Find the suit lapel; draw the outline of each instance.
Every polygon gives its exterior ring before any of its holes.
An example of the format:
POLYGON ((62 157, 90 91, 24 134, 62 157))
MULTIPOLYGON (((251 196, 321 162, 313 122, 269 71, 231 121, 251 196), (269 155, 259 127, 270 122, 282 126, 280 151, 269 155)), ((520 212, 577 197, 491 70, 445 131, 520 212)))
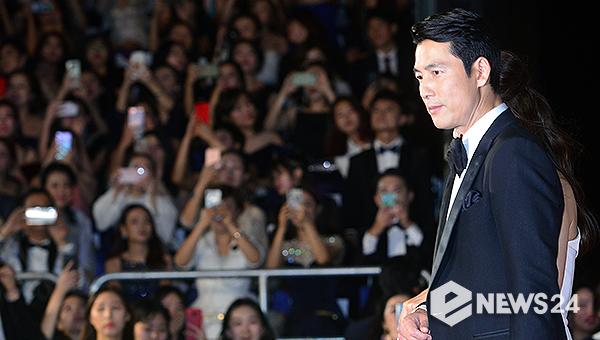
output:
MULTIPOLYGON (((515 121, 515 118, 510 110, 505 110, 494 122, 482 138, 470 162, 452 206, 443 210, 440 216, 440 225, 443 228, 438 227, 438 234, 436 240, 436 245, 431 277, 433 281, 443 259, 448 243, 462 207, 462 203, 466 194, 470 189, 485 159, 494 139, 506 126, 515 121), (445 218, 447 213, 448 208, 451 209, 447 219, 445 218)), ((449 178, 450 184, 447 183, 443 202, 449 199, 451 192, 453 178, 449 178)), ((448 206, 449 202, 444 204, 448 206)))
POLYGON ((434 250, 434 260, 436 257, 438 247, 444 228, 446 220, 446 216, 448 215, 449 203, 452 189, 454 180, 454 175, 453 177, 452 173, 447 176, 443 193, 442 201, 442 205, 439 216, 438 221, 438 225, 435 245, 434 250))

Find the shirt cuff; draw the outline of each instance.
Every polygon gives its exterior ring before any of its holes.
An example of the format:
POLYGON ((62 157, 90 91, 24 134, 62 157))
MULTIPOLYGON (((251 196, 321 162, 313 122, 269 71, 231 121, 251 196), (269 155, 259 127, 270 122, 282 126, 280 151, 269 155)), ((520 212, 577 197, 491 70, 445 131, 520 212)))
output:
POLYGON ((406 231, 407 236, 407 245, 414 246, 420 246, 423 240, 423 236, 422 232, 419 227, 416 223, 414 223, 404 230, 406 231))
POLYGON ((365 233, 362 240, 363 250, 363 255, 369 255, 373 254, 376 250, 378 239, 379 238, 373 235, 368 232, 365 232, 365 233))

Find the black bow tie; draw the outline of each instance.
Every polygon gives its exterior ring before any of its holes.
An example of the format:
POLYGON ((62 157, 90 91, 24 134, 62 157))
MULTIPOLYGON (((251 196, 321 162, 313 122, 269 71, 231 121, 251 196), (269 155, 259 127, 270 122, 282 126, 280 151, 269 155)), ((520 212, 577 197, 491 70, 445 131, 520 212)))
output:
POLYGON ((447 154, 447 158, 450 168, 454 173, 460 177, 462 171, 466 168, 467 162, 467 155, 466 151, 462 142, 462 135, 457 138, 453 138, 450 144, 447 154))
POLYGON ((400 150, 400 145, 397 145, 388 147, 382 146, 380 146, 377 150, 377 154, 382 154, 389 151, 391 152, 398 153, 400 150))

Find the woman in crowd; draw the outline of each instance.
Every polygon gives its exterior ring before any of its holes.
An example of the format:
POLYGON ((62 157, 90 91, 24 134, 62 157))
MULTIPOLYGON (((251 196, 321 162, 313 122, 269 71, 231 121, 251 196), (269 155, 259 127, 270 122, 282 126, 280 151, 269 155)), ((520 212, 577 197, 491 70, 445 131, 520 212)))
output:
POLYGON ((76 262, 72 261, 66 265, 64 269, 59 276, 54 289, 46 307, 43 319, 41 325, 41 331, 46 339, 61 340, 79 340, 85 324, 85 312, 87 297, 85 294, 76 290, 79 280, 79 276, 75 266, 76 262))
POLYGON ((38 44, 35 57, 33 60, 34 64, 33 70, 46 101, 50 101, 55 98, 63 77, 65 69, 65 63, 68 53, 67 41, 62 33, 54 32, 50 32, 43 35, 38 44))
MULTIPOLYGON (((340 237, 323 230, 326 226, 317 224, 317 211, 319 210, 316 196, 309 189, 294 189, 302 196, 294 197, 290 194, 286 203, 282 207, 279 214, 277 230, 271 244, 265 266, 269 268, 296 267, 304 268, 321 267, 340 264, 342 260, 344 247, 340 237)), ((343 316, 336 301, 336 290, 335 281, 328 279, 303 278, 284 279, 284 289, 290 296, 292 305, 286 319, 285 335, 292 336, 341 335, 344 328, 343 316)))
MULTIPOLYGON (((24 71, 18 71, 8 75, 6 83, 6 97, 16 108, 18 122, 27 122, 27 124, 19 124, 20 131, 19 136, 19 143, 22 148, 37 148, 37 141, 42 128, 43 118, 43 114, 46 102, 39 89, 39 86, 34 77, 24 71)), ((21 165, 39 162, 37 157, 21 159, 21 165)))
POLYGON ((127 303, 120 290, 109 287, 104 287, 95 293, 90 300, 86 312, 86 324, 81 339, 84 340, 103 340, 107 339, 116 340, 133 340, 133 330, 132 313, 130 307, 127 303))
POLYGON ((163 244, 170 246, 173 240, 175 224, 177 217, 177 210, 156 173, 156 165, 148 154, 133 153, 126 167, 116 171, 112 178, 109 189, 97 199, 93 206, 93 215, 98 231, 104 232, 115 226, 125 207, 130 204, 136 203, 144 205, 150 212, 156 224, 156 232, 163 244))
POLYGON ((253 300, 249 298, 241 298, 234 301, 228 308, 223 320, 220 339, 225 340, 240 340, 244 339, 251 340, 275 340, 275 336, 273 331, 266 316, 261 310, 259 305, 253 300))
MULTIPOLYGON (((589 286, 582 286, 573 291, 577 303, 578 311, 569 311, 569 320, 568 325, 572 335, 573 340, 590 340, 592 335, 597 331, 600 324, 600 317, 598 311, 597 301, 598 297, 594 296, 594 291, 589 286)), ((570 308, 574 307, 574 304, 570 304, 570 308)))
POLYGON ((266 164, 270 161, 272 153, 283 143, 278 134, 270 131, 261 131, 258 126, 259 125, 257 108, 248 93, 242 90, 230 90, 221 94, 218 102, 215 108, 215 129, 225 123, 230 124, 237 128, 243 135, 245 140, 243 150, 248 155, 249 165, 258 169, 257 176, 262 179, 267 176, 267 172, 262 165, 266 164))
POLYGON ((162 285, 156 292, 155 297, 169 313, 169 331, 172 340, 185 340, 185 316, 186 300, 183 292, 177 287, 173 285, 162 285))
POLYGON ((325 152, 328 157, 334 157, 335 164, 339 172, 343 177, 347 176, 351 157, 369 148, 372 137, 372 133, 370 130, 369 121, 367 114, 357 102, 350 97, 340 97, 334 103, 332 107, 334 124, 331 125, 325 140, 325 152))
MULTIPOLYGON (((112 250, 105 262, 105 269, 107 273, 132 271, 163 271, 172 269, 172 261, 156 233, 154 221, 150 212, 144 205, 134 204, 126 207, 122 212, 119 221, 119 231, 116 235, 112 250)), ((153 281, 136 282, 128 281, 121 284, 128 302, 132 302, 145 299, 153 295, 158 285, 153 281)))
POLYGON ((327 70, 323 64, 315 63, 305 67, 302 72, 292 72, 287 76, 275 101, 271 108, 265 121, 265 129, 272 131, 278 131, 287 136, 292 145, 305 155, 317 159, 323 156, 323 150, 324 140, 330 118, 331 106, 335 100, 336 96, 327 70))
POLYGON ((139 302, 133 306, 133 324, 134 340, 169 340, 170 338, 169 327, 168 327, 170 319, 168 311, 161 305, 155 301, 147 300, 139 302))
MULTIPOLYGON (((243 207, 243 202, 236 191, 231 187, 222 185, 207 188, 213 190, 220 190, 221 199, 205 201, 198 221, 185 241, 175 255, 175 265, 186 269, 205 270, 214 269, 218 270, 256 268, 260 266, 264 259, 266 244, 259 242, 266 239, 262 234, 264 230, 253 229, 252 225, 238 225, 238 217, 243 207)), ((250 281, 244 278, 236 279, 196 279, 196 287, 199 295, 193 306, 203 309, 204 315, 204 330, 208 338, 216 338, 220 330, 221 321, 219 317, 236 298, 249 295, 250 281)))
MULTIPOLYGON (((272 90, 258 79, 258 75, 262 68, 264 63, 264 55, 257 43, 251 40, 239 39, 234 42, 231 48, 231 59, 239 64, 244 74, 245 88, 253 99, 256 104, 259 113, 263 113, 267 111, 267 106, 272 90)), ((260 116, 259 119, 261 125, 264 117, 260 116)))

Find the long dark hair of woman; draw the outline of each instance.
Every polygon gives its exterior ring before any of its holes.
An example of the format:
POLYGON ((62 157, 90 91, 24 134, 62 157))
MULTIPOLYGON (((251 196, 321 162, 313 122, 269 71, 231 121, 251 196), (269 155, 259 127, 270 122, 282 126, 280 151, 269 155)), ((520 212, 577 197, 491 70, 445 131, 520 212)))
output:
MULTIPOLYGON (((152 225, 152 233, 148 242, 148 253, 146 257, 146 264, 149 268, 157 270, 166 268, 166 265, 164 255, 165 254, 164 247, 157 235, 155 222, 149 210, 144 206, 140 204, 131 204, 124 208, 121 214, 118 224, 119 228, 126 224, 128 214, 135 209, 143 209, 148 216, 152 225)), ((119 231, 117 231, 113 247, 108 257, 110 258, 120 256, 128 249, 128 243, 127 238, 124 238, 119 231)))
POLYGON ((124 297, 122 291, 118 288, 112 286, 104 285, 103 287, 90 297, 86 311, 86 323, 80 338, 82 340, 97 340, 97 333, 90 321, 91 308, 96 300, 102 293, 109 292, 113 293, 119 297, 129 315, 130 319, 125 324, 122 335, 122 340, 133 340, 133 324, 132 320, 133 314, 131 308, 124 297))
POLYGON ((569 183, 573 190, 577 206, 577 223, 581 233, 582 250, 585 252, 590 250, 597 244, 600 234, 596 217, 592 213, 584 204, 584 193, 580 184, 575 175, 575 167, 579 151, 583 149, 581 144, 559 127, 554 117, 554 113, 549 103, 541 94, 529 86, 530 78, 525 64, 513 53, 506 51, 502 51, 501 55, 500 94, 522 125, 538 138, 549 152, 555 167, 563 178, 569 183))

